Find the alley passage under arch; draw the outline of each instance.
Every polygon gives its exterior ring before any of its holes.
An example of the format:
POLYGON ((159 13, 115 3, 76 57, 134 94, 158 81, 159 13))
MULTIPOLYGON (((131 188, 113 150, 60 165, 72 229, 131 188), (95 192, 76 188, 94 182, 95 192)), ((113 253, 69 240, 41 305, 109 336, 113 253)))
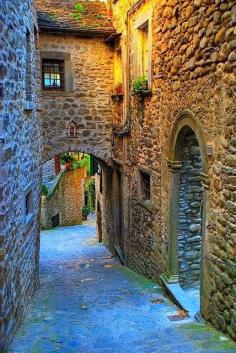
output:
POLYGON ((97 239, 95 226, 92 220, 82 225, 69 227, 64 227, 42 232, 41 239, 41 286, 34 297, 23 325, 18 332, 11 346, 9 353, 103 353, 191 353, 226 353, 235 352, 235 346, 220 340, 219 335, 214 331, 189 320, 176 321, 170 321, 168 317, 178 312, 178 308, 170 302, 158 285, 139 276, 118 263, 97 239))

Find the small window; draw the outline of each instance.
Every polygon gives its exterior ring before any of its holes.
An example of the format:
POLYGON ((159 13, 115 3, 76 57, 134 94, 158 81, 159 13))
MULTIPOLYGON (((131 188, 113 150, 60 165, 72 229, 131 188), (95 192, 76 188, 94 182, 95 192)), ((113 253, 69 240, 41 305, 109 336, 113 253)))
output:
POLYGON ((26 217, 32 214, 33 212, 33 195, 32 191, 31 191, 27 193, 25 197, 25 213, 26 217))
POLYGON ((123 92, 123 86, 122 67, 122 58, 121 51, 120 47, 116 49, 114 55, 114 75, 115 93, 118 94, 122 94, 123 92))
POLYGON ((142 199, 146 201, 151 199, 151 191, 150 178, 150 174, 146 173, 147 172, 140 171, 140 183, 141 195, 142 199))
POLYGON ((65 75, 64 69, 65 67, 64 60, 43 59, 42 62, 42 72, 43 88, 46 90, 64 90, 65 88, 65 83, 64 79, 65 75))
POLYGON ((34 219, 33 196, 34 183, 32 182, 28 184, 28 185, 24 190, 24 197, 22 201, 23 215, 25 219, 25 224, 27 232, 29 229, 29 227, 32 223, 34 219))
POLYGON ((146 77, 148 80, 149 63, 148 65, 149 59, 149 55, 148 36, 148 21, 145 22, 145 23, 138 28, 138 75, 146 77))

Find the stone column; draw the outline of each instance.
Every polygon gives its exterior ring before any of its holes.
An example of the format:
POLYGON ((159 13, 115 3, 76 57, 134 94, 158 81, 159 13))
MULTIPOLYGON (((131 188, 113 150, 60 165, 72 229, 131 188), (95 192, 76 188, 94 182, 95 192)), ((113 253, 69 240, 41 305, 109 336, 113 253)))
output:
POLYGON ((179 219, 178 215, 179 203, 178 205, 179 197, 179 187, 180 171, 182 167, 181 161, 168 161, 169 169, 171 173, 170 184, 169 212, 169 232, 168 236, 169 238, 167 258, 167 265, 166 272, 164 276, 165 280, 169 283, 175 283, 179 281, 178 274, 178 229, 179 219))

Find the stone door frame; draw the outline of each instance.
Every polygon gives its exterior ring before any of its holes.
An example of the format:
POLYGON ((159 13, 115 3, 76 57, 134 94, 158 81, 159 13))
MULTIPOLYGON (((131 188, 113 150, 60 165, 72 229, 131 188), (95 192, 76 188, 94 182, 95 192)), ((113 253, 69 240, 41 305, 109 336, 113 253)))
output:
POLYGON ((166 266, 166 272, 163 277, 167 283, 179 283, 178 254, 178 238, 179 220, 178 216, 179 204, 178 205, 179 199, 180 173, 182 167, 181 156, 181 146, 182 136, 186 127, 191 129, 196 136, 200 149, 202 167, 202 171, 200 175, 202 184, 204 188, 203 195, 202 224, 201 256, 200 285, 200 297, 203 292, 201 288, 204 288, 204 253, 206 233, 207 195, 207 191, 209 187, 208 178, 208 166, 205 140, 201 124, 191 110, 184 110, 178 115, 171 134, 169 153, 168 159, 167 161, 170 173, 169 202, 169 223, 168 221, 169 237, 166 266))

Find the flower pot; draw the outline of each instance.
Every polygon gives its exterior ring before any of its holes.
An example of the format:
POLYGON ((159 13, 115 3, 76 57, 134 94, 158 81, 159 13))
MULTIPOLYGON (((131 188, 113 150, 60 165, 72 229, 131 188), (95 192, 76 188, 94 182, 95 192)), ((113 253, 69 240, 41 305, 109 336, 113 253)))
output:
POLYGON ((123 94, 123 86, 124 85, 120 84, 116 86, 115 88, 115 92, 118 96, 119 95, 123 94))

